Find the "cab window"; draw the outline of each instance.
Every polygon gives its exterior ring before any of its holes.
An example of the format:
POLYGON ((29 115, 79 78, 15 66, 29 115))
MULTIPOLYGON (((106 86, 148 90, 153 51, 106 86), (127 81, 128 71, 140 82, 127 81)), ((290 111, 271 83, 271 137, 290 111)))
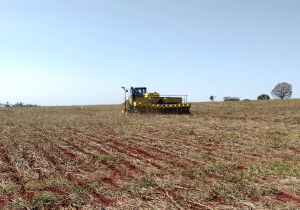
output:
POLYGON ((143 97, 144 97, 146 93, 146 89, 144 88, 138 88, 140 89, 136 89, 137 93, 138 96, 143 97))

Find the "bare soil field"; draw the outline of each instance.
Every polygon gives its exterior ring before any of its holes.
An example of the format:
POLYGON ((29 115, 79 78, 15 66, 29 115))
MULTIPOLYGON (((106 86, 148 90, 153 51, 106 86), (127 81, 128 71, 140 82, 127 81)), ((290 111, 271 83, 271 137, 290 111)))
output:
POLYGON ((235 209, 300 209, 300 100, 253 101, 212 103, 192 103, 192 115, 124 115, 120 112, 121 106, 52 107, 22 108, 0 108, 0 209, 48 209, 52 208, 71 209, 79 208, 84 209, 235 209))

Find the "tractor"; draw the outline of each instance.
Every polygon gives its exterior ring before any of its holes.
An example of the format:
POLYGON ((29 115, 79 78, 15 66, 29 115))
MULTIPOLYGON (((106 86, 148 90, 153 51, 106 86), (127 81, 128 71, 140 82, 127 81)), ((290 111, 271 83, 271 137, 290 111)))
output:
POLYGON ((124 87, 121 88, 124 90, 125 96, 125 100, 122 107, 122 113, 150 113, 173 114, 190 114, 191 103, 187 103, 187 95, 161 95, 156 92, 147 92, 147 87, 131 87, 129 90, 124 87), (129 99, 126 97, 129 91, 129 99))

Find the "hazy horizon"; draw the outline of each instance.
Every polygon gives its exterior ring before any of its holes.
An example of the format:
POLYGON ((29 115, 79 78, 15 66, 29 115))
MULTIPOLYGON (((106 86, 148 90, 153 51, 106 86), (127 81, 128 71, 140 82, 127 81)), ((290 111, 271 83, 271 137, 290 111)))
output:
POLYGON ((293 98, 300 98, 300 27, 300 1, 292 0, 283 1, 279 0, 247 0, 243 1, 191 0, 139 1, 135 0, 121 1, 88 0, 84 1, 32 0, 25 1, 12 0, 0 2, 0 24, 1 28, 0 39, 0 103, 12 103, 21 102, 47 106, 113 104, 120 104, 123 100, 123 91, 120 86, 147 86, 149 91, 154 91, 164 94, 189 94, 189 101, 196 102, 209 101, 209 95, 215 95, 217 102, 227 96, 238 97, 242 99, 256 99, 259 94, 270 94, 276 83, 287 82, 293 85, 293 98))

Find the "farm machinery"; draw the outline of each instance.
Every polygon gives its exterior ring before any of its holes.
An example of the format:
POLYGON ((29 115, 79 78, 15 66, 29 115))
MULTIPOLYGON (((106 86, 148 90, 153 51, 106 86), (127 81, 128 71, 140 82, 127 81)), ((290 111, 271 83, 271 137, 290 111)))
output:
POLYGON ((173 114, 190 114, 191 103, 187 103, 187 95, 161 95, 156 92, 147 92, 147 87, 131 87, 129 91, 124 87, 121 88, 124 90, 125 100, 122 107, 122 113, 150 113, 173 114), (129 92, 129 99, 126 98, 128 92, 129 92))

